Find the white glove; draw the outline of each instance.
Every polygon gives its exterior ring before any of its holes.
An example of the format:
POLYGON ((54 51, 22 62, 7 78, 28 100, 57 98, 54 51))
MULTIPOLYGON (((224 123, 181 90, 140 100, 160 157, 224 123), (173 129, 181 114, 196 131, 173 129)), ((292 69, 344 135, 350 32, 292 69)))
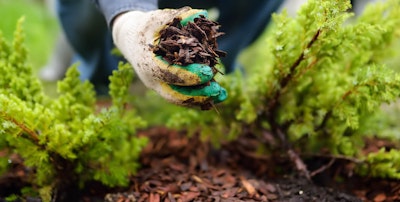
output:
POLYGON ((221 102, 227 98, 226 90, 217 83, 213 81, 208 85, 203 86, 199 88, 198 84, 204 84, 210 81, 215 75, 209 66, 201 64, 193 64, 186 66, 170 65, 166 62, 155 55, 152 50, 151 46, 157 44, 159 32, 163 28, 176 17, 180 17, 184 21, 192 20, 200 15, 207 15, 206 10, 198 10, 187 7, 179 9, 171 9, 157 10, 148 12, 132 11, 119 15, 114 21, 112 30, 114 42, 123 55, 134 68, 138 76, 147 87, 153 89, 167 100, 178 105, 191 106, 201 106, 209 102, 216 103, 221 102))

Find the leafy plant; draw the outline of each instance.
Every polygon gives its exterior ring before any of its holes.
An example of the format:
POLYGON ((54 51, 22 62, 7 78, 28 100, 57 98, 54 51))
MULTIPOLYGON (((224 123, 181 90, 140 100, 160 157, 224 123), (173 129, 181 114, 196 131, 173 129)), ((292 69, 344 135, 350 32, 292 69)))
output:
MULTIPOLYGON (((136 115, 135 110, 127 107, 128 91, 133 75, 133 69, 127 64, 119 64, 119 70, 110 75, 110 95, 113 103, 107 108, 96 107, 96 98, 93 85, 88 82, 80 82, 78 69, 74 66, 69 69, 65 78, 58 83, 58 98, 52 99, 46 96, 38 79, 33 75, 30 65, 26 63, 27 53, 23 45, 24 39, 22 32, 22 20, 20 20, 16 29, 13 44, 9 46, 0 34, 0 71, 2 75, 0 82, 0 150, 5 151, 9 154, 15 153, 21 156, 26 166, 33 169, 32 183, 41 188, 40 193, 44 200, 50 200, 52 191, 64 190, 78 185, 83 186, 85 182, 93 180, 99 181, 108 186, 122 186, 127 185, 129 175, 134 174, 139 165, 137 160, 141 150, 146 145, 147 139, 135 136, 136 130, 147 125, 144 121, 136 115)), ((0 170, 4 172, 7 168, 7 156, 1 156, 0 170)))
POLYGON ((366 156, 360 152, 363 146, 364 138, 371 132, 380 133, 378 125, 373 123, 376 113, 380 113, 382 104, 397 101, 400 91, 400 76, 393 67, 385 65, 385 61, 396 52, 394 45, 399 36, 400 18, 400 5, 398 1, 389 0, 385 3, 379 3, 366 9, 363 15, 354 20, 350 11, 350 1, 326 0, 310 0, 299 11, 295 18, 290 17, 284 12, 273 16, 274 22, 263 39, 257 43, 261 58, 251 58, 255 61, 261 61, 262 65, 252 68, 248 67, 245 77, 239 73, 219 79, 225 81, 222 85, 228 87, 229 99, 219 107, 219 115, 191 110, 175 114, 170 120, 169 126, 191 128, 191 133, 198 132, 206 139, 210 139, 217 144, 224 140, 232 140, 247 130, 262 137, 262 133, 271 133, 281 142, 281 146, 288 151, 290 157, 298 158, 298 155, 290 156, 294 150, 309 154, 318 154, 328 149, 331 156, 339 155, 362 160, 363 173, 366 173, 366 162, 374 162, 367 167, 373 176, 384 176, 399 178, 400 165, 388 162, 397 160, 399 150, 384 151, 366 156))

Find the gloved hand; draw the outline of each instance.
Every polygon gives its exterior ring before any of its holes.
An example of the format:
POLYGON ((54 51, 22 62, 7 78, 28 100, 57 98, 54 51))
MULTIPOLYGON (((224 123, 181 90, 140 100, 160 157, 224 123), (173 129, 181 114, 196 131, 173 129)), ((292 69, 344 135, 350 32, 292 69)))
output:
POLYGON ((198 10, 186 7, 179 9, 171 9, 157 10, 148 12, 134 11, 121 14, 113 21, 112 30, 114 42, 124 56, 134 68, 141 81, 149 88, 153 89, 157 92, 164 98, 169 101, 176 104, 186 106, 201 106, 209 102, 218 103, 224 101, 227 97, 227 91, 214 81, 209 81, 214 77, 214 73, 210 66, 199 64, 193 64, 186 66, 170 65, 160 57, 157 57, 153 52, 151 46, 157 44, 159 31, 163 28, 176 17, 180 17, 182 19, 181 23, 184 24, 201 15, 207 15, 206 10, 198 10))

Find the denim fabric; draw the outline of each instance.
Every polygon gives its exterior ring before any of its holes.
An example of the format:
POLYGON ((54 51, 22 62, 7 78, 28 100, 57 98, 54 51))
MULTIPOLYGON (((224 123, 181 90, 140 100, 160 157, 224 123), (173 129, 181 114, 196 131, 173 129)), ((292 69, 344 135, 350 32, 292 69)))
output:
POLYGON ((220 31, 226 33, 218 39, 219 49, 226 51, 229 54, 221 60, 224 65, 227 73, 229 73, 242 65, 237 63, 237 58, 240 52, 256 40, 266 27, 271 18, 271 14, 277 10, 283 2, 283 0, 229 0, 231 1, 223 0, 193 0, 189 1, 175 0, 159 0, 159 8, 177 8, 188 5, 194 8, 217 8, 219 11, 219 16, 218 21, 221 25, 220 31))
MULTIPOLYGON (((80 61, 79 68, 82 80, 89 80, 94 83, 97 88, 100 89, 108 85, 108 77, 117 66, 119 58, 110 54, 113 45, 111 33, 107 26, 115 15, 121 12, 132 10, 151 10, 157 8, 155 0, 91 0, 58 0, 58 12, 61 24, 65 32, 68 39, 75 51, 74 61, 80 61)), ((186 1, 178 0, 158 0, 158 8, 177 8, 185 6, 190 6, 194 8, 207 8, 214 7, 218 8, 220 13, 218 21, 221 25, 221 31, 227 33, 218 40, 220 49, 228 52, 228 56, 221 59, 224 65, 227 73, 231 72, 238 66, 237 61, 237 57, 240 52, 254 41, 263 31, 270 19, 271 13, 277 10, 284 0, 190 0, 186 1)))
POLYGON ((78 62, 78 66, 81 76, 81 80, 90 80, 95 85, 96 89, 99 93, 103 94, 102 89, 106 91, 109 81, 108 76, 111 75, 112 71, 117 68, 118 62, 122 59, 110 54, 113 47, 114 47, 110 30, 108 28, 105 19, 102 14, 94 5, 90 0, 57 0, 57 10, 62 27, 66 35, 68 41, 73 48, 74 54, 72 63, 78 62))
POLYGON ((106 19, 108 25, 111 25, 111 22, 114 17, 119 14, 125 12, 132 10, 147 11, 153 10, 157 9, 157 0, 94 0, 94 1, 98 6, 101 11, 104 15, 106 19))

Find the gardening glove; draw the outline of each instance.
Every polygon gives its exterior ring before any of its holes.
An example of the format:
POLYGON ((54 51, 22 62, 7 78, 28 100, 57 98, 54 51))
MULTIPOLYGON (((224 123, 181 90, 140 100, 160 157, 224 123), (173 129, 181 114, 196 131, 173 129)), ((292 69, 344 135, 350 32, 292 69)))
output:
POLYGON ((186 106, 201 106, 207 103, 218 103, 224 101, 227 97, 227 92, 217 82, 213 81, 214 73, 211 67, 203 64, 191 64, 186 66, 170 65, 160 56, 155 55, 152 50, 152 46, 158 45, 159 37, 159 32, 176 17, 180 17, 182 26, 188 22, 201 15, 207 16, 206 10, 198 10, 187 7, 179 9, 171 9, 157 10, 148 12, 132 11, 121 14, 114 20, 112 27, 113 39, 117 47, 133 67, 141 80, 147 87, 156 91, 164 98, 169 101, 176 104, 186 106))

